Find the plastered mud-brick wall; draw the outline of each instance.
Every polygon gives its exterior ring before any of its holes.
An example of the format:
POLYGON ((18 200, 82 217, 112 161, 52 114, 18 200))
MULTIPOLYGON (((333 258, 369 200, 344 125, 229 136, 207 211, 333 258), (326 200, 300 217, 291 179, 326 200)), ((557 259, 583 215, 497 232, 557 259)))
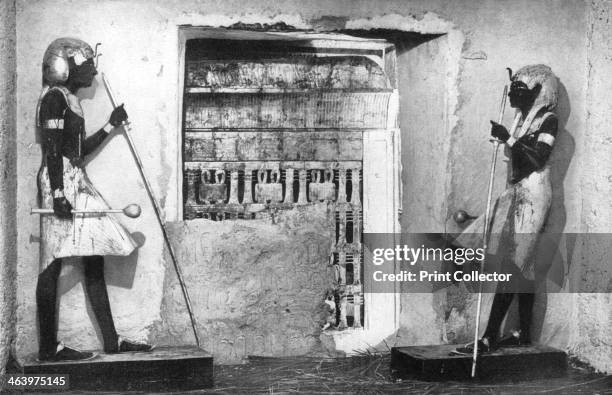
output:
MULTIPOLYGON (((219 362, 236 361, 249 355, 301 355, 318 349, 318 337, 325 318, 321 304, 326 290, 332 287, 333 272, 328 264, 331 247, 335 211, 325 203, 312 206, 305 206, 278 212, 274 218, 214 222, 200 219, 169 224, 169 230, 177 257, 181 264, 198 323, 203 347, 213 353, 219 362)), ((172 265, 168 263, 165 276, 164 293, 161 308, 161 319, 153 325, 154 336, 160 344, 172 345, 193 343, 194 339, 180 287, 172 265)))
POLYGON ((9 0, 0 2, 0 57, 0 374, 4 373, 5 366, 14 332, 15 324, 15 307, 16 275, 15 271, 16 257, 16 141, 15 113, 16 75, 15 71, 16 53, 15 5, 14 1, 9 0))
MULTIPOLYGON (((583 176, 581 186, 583 193, 583 218, 582 233, 612 233, 612 213, 610 202, 612 191, 612 141, 610 135, 610 126, 612 122, 612 101, 610 95, 612 88, 612 80, 610 70, 612 53, 612 1, 591 1, 588 16, 587 46, 589 66, 588 70, 587 113, 585 136, 585 145, 580 148, 584 153, 583 176)), ((612 372, 612 300, 611 296, 612 288, 610 261, 611 247, 597 238, 587 238, 585 243, 580 247, 581 255, 571 269, 573 278, 598 290, 607 290, 607 293, 584 294, 575 294, 575 317, 572 321, 574 326, 570 343, 570 352, 606 373, 612 372)))

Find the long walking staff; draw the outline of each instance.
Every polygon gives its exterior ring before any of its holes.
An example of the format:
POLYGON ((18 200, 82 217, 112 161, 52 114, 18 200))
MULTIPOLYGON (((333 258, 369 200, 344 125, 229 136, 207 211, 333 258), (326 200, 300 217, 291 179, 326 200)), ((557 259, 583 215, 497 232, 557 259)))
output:
MULTIPOLYGON (((488 239, 489 225, 493 187, 498 149, 500 144, 500 140, 494 139, 492 141, 494 146, 491 165, 486 208, 484 220, 483 235, 483 250, 486 257, 486 253, 488 246, 488 239)), ((474 340, 473 359, 472 364, 471 377, 475 378, 476 374, 478 350, 479 332, 481 310, 482 298, 482 282, 479 282, 479 289, 477 301, 477 310, 475 326, 474 340)), ((504 88, 499 114, 498 123, 502 124, 505 108, 508 88, 506 84, 504 88)), ((482 260, 481 269, 484 272, 486 258, 482 260)))
MULTIPOLYGON (((130 134, 131 129, 129 123, 123 125, 128 144, 132 153, 145 186, 148 195, 151 201, 165 241, 178 278, 185 301, 197 347, 200 348, 200 341, 197 329, 197 325, 193 311, 188 291, 185 284, 181 269, 179 265, 170 242, 166 229, 162 221, 159 207, 153 193, 149 182, 144 172, 142 163, 130 134)), ((102 72, 102 79, 113 108, 117 108, 117 102, 115 99, 108 81, 102 72)))

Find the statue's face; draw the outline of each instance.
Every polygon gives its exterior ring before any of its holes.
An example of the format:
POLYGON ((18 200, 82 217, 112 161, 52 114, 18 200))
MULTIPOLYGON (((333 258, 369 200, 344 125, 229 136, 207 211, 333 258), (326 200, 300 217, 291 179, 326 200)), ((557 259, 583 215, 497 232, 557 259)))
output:
POLYGON ((90 58, 83 60, 78 65, 74 58, 70 57, 69 60, 70 69, 68 81, 69 85, 77 89, 80 88, 85 88, 91 86, 96 74, 97 76, 97 71, 94 63, 94 59, 90 58))
POLYGON ((511 83, 510 90, 508 96, 510 100, 510 103, 513 108, 518 108, 524 110, 530 108, 534 101, 539 91, 539 87, 537 86, 530 90, 525 83, 521 81, 514 81, 511 83))

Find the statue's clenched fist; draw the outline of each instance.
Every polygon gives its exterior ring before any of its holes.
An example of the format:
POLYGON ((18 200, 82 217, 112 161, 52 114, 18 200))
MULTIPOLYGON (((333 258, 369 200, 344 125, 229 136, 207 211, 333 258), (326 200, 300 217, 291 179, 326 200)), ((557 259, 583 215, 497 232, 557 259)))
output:
POLYGON ((53 199, 53 210, 55 215, 60 218, 67 219, 72 219, 72 210, 73 208, 68 200, 64 197, 57 197, 53 199))
POLYGON ((109 123, 114 127, 120 126, 122 124, 126 121, 127 121, 128 117, 127 113, 124 108, 124 107, 123 103, 121 105, 115 108, 112 112, 110 116, 109 123))

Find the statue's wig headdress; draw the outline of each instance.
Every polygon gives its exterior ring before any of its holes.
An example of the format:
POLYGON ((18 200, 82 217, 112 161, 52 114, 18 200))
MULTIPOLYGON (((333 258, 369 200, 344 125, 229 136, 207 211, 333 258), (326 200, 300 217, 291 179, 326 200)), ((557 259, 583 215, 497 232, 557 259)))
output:
POLYGON ((541 64, 524 66, 520 69, 513 76, 510 69, 511 80, 514 82, 522 81, 530 90, 534 88, 539 84, 541 88, 528 114, 524 119, 519 131, 518 128, 519 123, 523 116, 520 109, 517 109, 513 125, 510 131, 511 135, 518 138, 528 133, 532 133, 531 126, 534 120, 539 116, 544 116, 544 112, 551 112, 556 108, 558 101, 558 88, 559 82, 549 66, 541 64))
POLYGON ((61 85, 67 81, 69 76, 69 65, 68 58, 73 57, 76 64, 79 65, 86 60, 95 58, 96 54, 90 45, 84 41, 76 38, 64 37, 55 40, 50 44, 44 54, 42 68, 43 80, 43 84, 48 86, 61 85))
POLYGON ((540 91, 533 104, 532 108, 546 108, 547 111, 552 111, 556 108, 558 101, 558 79, 552 71, 550 67, 542 64, 524 66, 512 76, 512 81, 521 81, 525 83, 529 89, 533 89, 538 84, 542 85, 540 91))
MULTIPOLYGON (((36 115, 36 124, 40 127, 40 108, 41 102, 46 93, 51 89, 58 89, 66 95, 67 91, 65 84, 69 77, 70 69, 69 58, 73 58, 75 64, 79 66, 89 59, 93 59, 97 62, 97 58, 102 55, 97 53, 98 43, 95 52, 90 45, 84 41, 76 38, 67 37, 63 37, 55 40, 48 46, 43 56, 42 70, 43 84, 41 93, 37 104, 36 115)), ((82 116, 82 111, 79 104, 67 98, 68 103, 74 112, 82 116)))

